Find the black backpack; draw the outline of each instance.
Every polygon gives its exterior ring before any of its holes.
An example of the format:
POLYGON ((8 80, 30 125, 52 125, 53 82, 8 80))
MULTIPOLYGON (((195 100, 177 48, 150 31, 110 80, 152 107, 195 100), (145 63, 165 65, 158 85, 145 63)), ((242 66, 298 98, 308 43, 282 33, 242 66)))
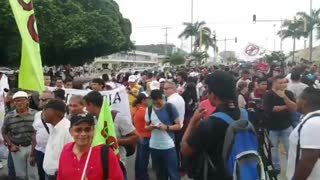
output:
MULTIPOLYGON (((172 123, 169 125, 173 125, 175 124, 174 120, 176 120, 172 117, 174 116, 173 113, 173 105, 170 103, 166 103, 165 106, 165 108, 171 121, 170 123, 172 123)), ((150 122, 151 120, 151 116, 153 108, 154 107, 150 106, 148 108, 148 115, 150 122)), ((178 132, 170 133, 172 132, 168 132, 168 133, 173 139, 175 143, 175 141, 176 133, 178 132)), ((161 121, 160 118, 159 120, 161 121)))

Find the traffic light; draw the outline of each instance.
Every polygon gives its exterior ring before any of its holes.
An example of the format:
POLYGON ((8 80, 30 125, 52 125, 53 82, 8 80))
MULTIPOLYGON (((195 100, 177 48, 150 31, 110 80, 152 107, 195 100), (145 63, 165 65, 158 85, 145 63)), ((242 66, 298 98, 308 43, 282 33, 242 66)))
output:
POLYGON ((237 43, 237 37, 235 37, 235 43, 237 43))
POLYGON ((253 14, 253 23, 256 23, 256 14, 253 14))

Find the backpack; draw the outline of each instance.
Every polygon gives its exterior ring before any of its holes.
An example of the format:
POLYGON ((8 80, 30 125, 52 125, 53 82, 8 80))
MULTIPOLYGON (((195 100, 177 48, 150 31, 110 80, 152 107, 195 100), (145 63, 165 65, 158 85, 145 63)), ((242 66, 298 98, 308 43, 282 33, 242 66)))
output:
MULTIPOLYGON (((176 120, 172 117, 174 117, 173 111, 172 108, 173 110, 173 105, 170 103, 166 103, 165 105, 165 109, 168 114, 169 118, 171 122, 170 121, 170 125, 174 125, 175 124, 174 120, 176 120)), ((151 116, 153 109, 152 105, 151 107, 150 105, 148 108, 148 115, 150 122, 151 120, 151 116)), ((169 135, 174 141, 175 142, 176 133, 178 132, 168 132, 167 130, 167 132, 169 135)), ((162 120, 160 119, 159 119, 160 121, 162 120)))
MULTIPOLYGON (((134 144, 129 144, 127 145, 123 145, 124 149, 125 147, 126 153, 126 157, 132 156, 135 152, 136 148, 136 145, 134 144)), ((118 112, 119 111, 112 110, 111 112, 113 120, 114 121, 116 116, 118 112)))
POLYGON ((254 127, 248 120, 248 115, 246 110, 240 108, 241 112, 241 116, 239 120, 235 121, 230 116, 225 113, 221 112, 214 113, 212 116, 220 119, 229 124, 226 133, 223 146, 222 157, 224 164, 225 173, 227 174, 235 180, 265 180, 265 174, 263 164, 258 152, 258 142, 254 127))

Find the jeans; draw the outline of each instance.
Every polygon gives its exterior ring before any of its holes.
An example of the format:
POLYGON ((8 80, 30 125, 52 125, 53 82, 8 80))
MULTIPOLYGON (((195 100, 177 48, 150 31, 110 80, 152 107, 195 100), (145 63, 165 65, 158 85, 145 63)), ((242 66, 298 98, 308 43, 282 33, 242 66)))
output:
POLYGON ((14 165, 17 178, 22 179, 34 180, 38 180, 38 174, 37 167, 35 166, 31 166, 29 162, 30 162, 31 145, 25 147, 23 146, 19 146, 19 151, 10 153, 12 154, 13 163, 14 165))
POLYGON ((149 144, 150 138, 141 138, 137 145, 137 149, 135 163, 135 174, 136 180, 149 180, 148 169, 149 160, 150 154, 150 149, 149 144))
POLYGON ((45 173, 43 167, 44 153, 40 151, 36 150, 36 161, 38 169, 39 180, 45 180, 45 173))
POLYGON ((272 146, 271 150, 272 158, 273 165, 276 170, 281 170, 281 167, 279 155, 279 140, 283 144, 286 152, 288 152, 289 146, 289 139, 290 133, 291 133, 293 128, 291 127, 288 128, 283 130, 270 130, 269 135, 272 146))
POLYGON ((302 115, 301 113, 297 112, 292 112, 292 119, 293 123, 292 121, 293 125, 293 129, 294 128, 300 123, 300 119, 302 115))
POLYGON ((157 180, 168 180, 168 178, 171 180, 179 180, 181 179, 180 174, 178 168, 178 162, 177 155, 175 147, 172 147, 174 148, 162 150, 150 148, 152 161, 153 168, 156 174, 157 180))
POLYGON ((9 152, 8 157, 7 163, 8 169, 8 176, 14 178, 16 177, 16 174, 13 161, 12 154, 13 153, 9 152))

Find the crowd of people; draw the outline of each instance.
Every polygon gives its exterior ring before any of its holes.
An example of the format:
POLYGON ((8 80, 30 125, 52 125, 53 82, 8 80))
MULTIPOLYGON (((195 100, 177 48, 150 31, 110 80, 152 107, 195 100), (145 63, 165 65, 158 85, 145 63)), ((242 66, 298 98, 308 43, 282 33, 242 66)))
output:
MULTIPOLYGON (((92 80, 87 84, 82 84, 73 80, 67 73, 64 79, 58 78, 48 70, 44 76, 46 87, 51 87, 40 93, 20 90, 13 87, 0 87, 5 108, 1 128, 3 151, 7 149, 8 153, 7 158, 9 179, 50 180, 86 179, 91 180, 106 179, 115 180, 130 179, 126 171, 130 168, 134 169, 136 180, 150 180, 148 167, 151 162, 157 180, 179 180, 186 175, 195 180, 218 179, 225 180, 241 177, 247 179, 263 179, 264 173, 257 173, 258 169, 263 170, 266 165, 259 157, 259 138, 253 129, 262 128, 266 130, 268 139, 271 145, 270 154, 272 165, 272 172, 276 176, 285 171, 288 179, 301 180, 317 180, 320 176, 320 143, 317 139, 320 135, 320 90, 317 83, 320 78, 318 65, 313 64, 300 64, 285 70, 271 66, 267 72, 257 66, 233 67, 208 67, 185 68, 163 72, 150 71, 120 74, 105 74, 92 80), (111 111, 119 147, 119 155, 106 145, 92 146, 96 122, 102 110, 103 98, 101 92, 114 89, 120 86, 126 87, 131 115, 115 110, 111 111), (66 100, 65 89, 91 89, 85 96, 76 95, 66 100), (135 167, 127 166, 127 157, 135 154, 135 167), (288 161, 287 170, 283 169, 281 158, 282 154, 288 161), (255 153, 247 154, 250 158, 244 156, 244 160, 235 155, 249 151, 255 153), (245 166, 248 161, 254 165, 245 166), (256 116, 259 111, 264 116, 256 116), (240 133, 239 137, 234 134, 240 133)), ((6 76, 0 73, 0 80, 6 76)))

